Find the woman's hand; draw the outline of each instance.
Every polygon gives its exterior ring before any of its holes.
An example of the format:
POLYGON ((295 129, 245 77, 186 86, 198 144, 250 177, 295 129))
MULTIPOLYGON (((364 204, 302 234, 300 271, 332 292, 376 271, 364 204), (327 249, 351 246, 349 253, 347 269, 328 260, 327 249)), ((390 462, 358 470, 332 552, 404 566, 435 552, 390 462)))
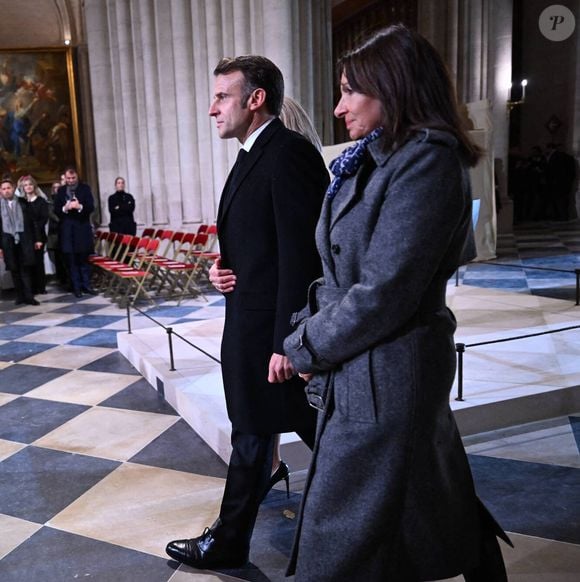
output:
POLYGON ((213 286, 221 293, 229 293, 234 290, 236 283, 236 277, 232 270, 228 269, 221 269, 221 258, 217 258, 213 263, 209 271, 209 279, 213 286))
POLYGON ((312 379, 313 375, 312 373, 298 373, 299 377, 307 383, 312 379))

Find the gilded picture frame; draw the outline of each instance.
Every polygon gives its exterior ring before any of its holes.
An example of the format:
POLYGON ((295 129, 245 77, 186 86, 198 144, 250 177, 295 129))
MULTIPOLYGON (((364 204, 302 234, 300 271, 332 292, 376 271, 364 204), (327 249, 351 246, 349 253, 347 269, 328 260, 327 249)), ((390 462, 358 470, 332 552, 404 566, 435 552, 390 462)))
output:
POLYGON ((72 48, 54 49, 0 49, 0 175, 10 174, 15 180, 23 175, 31 175, 40 183, 49 183, 58 179, 65 166, 73 164, 81 172, 78 121, 72 48))

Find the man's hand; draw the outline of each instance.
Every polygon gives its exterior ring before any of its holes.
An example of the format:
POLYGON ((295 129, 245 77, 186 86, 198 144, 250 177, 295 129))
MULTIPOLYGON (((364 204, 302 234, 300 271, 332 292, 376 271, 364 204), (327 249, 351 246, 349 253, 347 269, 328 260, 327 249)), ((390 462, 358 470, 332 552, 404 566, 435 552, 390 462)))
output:
POLYGON ((234 290, 236 283, 236 277, 232 270, 228 269, 221 269, 221 258, 217 258, 213 263, 209 271, 209 280, 216 289, 222 293, 228 293, 234 290))
POLYGON ((268 378, 268 382, 273 383, 282 383, 292 378, 295 374, 295 370, 289 359, 285 356, 279 354, 273 353, 269 363, 268 378))

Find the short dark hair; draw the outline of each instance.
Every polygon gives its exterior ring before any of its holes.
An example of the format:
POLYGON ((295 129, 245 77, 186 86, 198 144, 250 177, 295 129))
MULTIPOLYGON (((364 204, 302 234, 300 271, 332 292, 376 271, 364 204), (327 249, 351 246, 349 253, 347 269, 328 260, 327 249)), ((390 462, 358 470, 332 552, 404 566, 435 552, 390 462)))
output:
POLYGON ((72 165, 68 165, 64 168, 63 173, 64 174, 66 174, 68 172, 73 172, 78 175, 78 170, 77 172, 76 166, 72 165))
POLYGON ((425 128, 440 129, 452 133, 458 141, 468 164, 475 165, 483 150, 472 142, 463 126, 459 113, 454 89, 447 69, 440 55, 423 36, 401 24, 396 24, 380 30, 360 46, 342 56, 337 63, 338 75, 344 73, 352 89, 381 101, 386 147, 399 147, 414 133, 425 128))
POLYGON ((242 107, 246 106, 248 98, 255 89, 262 88, 266 93, 265 107, 271 115, 279 116, 282 107, 284 96, 284 80, 280 69, 271 61, 265 57, 256 55, 246 55, 233 58, 222 58, 214 70, 214 75, 224 75, 238 71, 242 73, 245 81, 242 93, 242 107))

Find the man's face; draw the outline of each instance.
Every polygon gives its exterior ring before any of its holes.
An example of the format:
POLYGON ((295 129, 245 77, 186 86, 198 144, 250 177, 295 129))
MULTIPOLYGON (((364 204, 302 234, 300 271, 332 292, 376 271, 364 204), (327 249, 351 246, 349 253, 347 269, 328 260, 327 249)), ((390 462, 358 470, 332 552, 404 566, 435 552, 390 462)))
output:
POLYGON ((78 180, 78 176, 76 172, 72 171, 67 171, 65 174, 65 182, 67 186, 73 186, 77 184, 78 180))
POLYGON ((239 70, 225 75, 219 75, 215 78, 214 91, 214 97, 209 110, 209 115, 215 118, 219 136, 223 139, 236 138, 242 143, 247 136, 247 132, 252 122, 253 115, 249 108, 245 107, 246 103, 242 103, 242 93, 244 85, 244 76, 239 70))
POLYGON ((3 198, 7 200, 11 200, 13 198, 14 194, 14 186, 9 182, 5 182, 0 185, 0 194, 3 198))

